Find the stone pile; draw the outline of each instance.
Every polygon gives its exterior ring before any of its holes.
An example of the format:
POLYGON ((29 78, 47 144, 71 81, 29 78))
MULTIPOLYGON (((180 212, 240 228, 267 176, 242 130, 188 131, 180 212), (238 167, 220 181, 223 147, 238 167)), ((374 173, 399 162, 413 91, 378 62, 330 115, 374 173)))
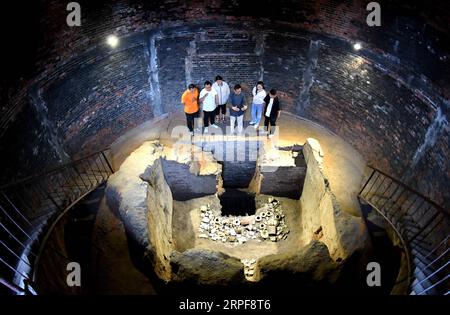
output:
POLYGON ((250 240, 264 241, 267 240, 276 242, 287 238, 287 234, 290 232, 285 223, 284 214, 278 201, 270 197, 267 203, 266 203, 256 211, 255 215, 239 217, 222 217, 219 211, 211 209, 211 205, 204 205, 200 207, 201 217, 201 222, 198 231, 199 233, 198 238, 210 239, 214 241, 220 241, 224 243, 231 243, 242 244, 250 240))

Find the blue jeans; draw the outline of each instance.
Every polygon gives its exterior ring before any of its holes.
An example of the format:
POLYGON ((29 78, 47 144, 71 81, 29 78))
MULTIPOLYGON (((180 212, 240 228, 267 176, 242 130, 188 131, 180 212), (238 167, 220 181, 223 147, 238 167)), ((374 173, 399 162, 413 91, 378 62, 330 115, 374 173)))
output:
POLYGON ((255 125, 259 125, 261 118, 263 110, 263 104, 252 104, 251 115, 251 121, 256 123, 255 124, 255 125))

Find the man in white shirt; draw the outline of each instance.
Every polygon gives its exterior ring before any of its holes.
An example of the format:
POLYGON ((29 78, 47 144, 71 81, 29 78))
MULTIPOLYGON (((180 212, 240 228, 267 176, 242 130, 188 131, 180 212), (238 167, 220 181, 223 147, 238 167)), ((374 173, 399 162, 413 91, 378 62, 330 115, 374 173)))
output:
POLYGON ((224 79, 219 75, 217 75, 215 79, 215 83, 211 87, 217 92, 218 98, 218 105, 216 109, 216 117, 218 122, 222 122, 225 123, 226 107, 226 105, 230 95, 230 89, 228 83, 222 80, 224 79))
POLYGON ((218 97, 217 92, 213 89, 210 81, 206 81, 204 84, 204 87, 200 93, 199 97, 199 101, 202 105, 203 114, 204 130, 205 133, 208 133, 208 126, 210 125, 214 128, 219 128, 215 123, 215 113, 218 102, 218 97))

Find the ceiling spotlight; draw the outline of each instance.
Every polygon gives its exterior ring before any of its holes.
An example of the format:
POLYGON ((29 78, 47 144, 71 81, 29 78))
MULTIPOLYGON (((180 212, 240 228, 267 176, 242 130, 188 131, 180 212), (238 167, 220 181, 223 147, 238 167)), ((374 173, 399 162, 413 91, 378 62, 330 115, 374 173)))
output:
POLYGON ((107 41, 108 45, 112 47, 113 48, 117 46, 119 42, 119 41, 118 37, 114 35, 111 35, 107 37, 107 41))
POLYGON ((362 47, 360 43, 355 43, 353 46, 354 49, 356 50, 360 50, 362 47))

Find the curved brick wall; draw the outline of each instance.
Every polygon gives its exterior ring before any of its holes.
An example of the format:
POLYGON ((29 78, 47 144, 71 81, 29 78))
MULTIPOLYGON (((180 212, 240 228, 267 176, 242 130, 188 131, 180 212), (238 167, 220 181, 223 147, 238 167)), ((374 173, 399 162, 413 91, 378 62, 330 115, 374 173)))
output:
POLYGON ((33 171, 37 167, 56 165, 109 145, 120 135, 143 122, 173 111, 180 111, 179 96, 187 82, 200 83, 221 73, 230 83, 242 83, 246 89, 259 79, 280 91, 285 109, 323 125, 343 137, 363 154, 367 161, 415 185, 425 194, 448 207, 450 198, 446 188, 450 182, 450 142, 448 121, 450 88, 450 43, 445 15, 449 4, 411 5, 406 1, 402 4, 382 0, 382 28, 370 28, 365 23, 365 1, 259 1, 260 8, 250 1, 211 1, 206 7, 203 1, 153 1, 147 4, 132 0, 123 0, 105 4, 95 1, 81 1, 83 27, 69 29, 65 24, 65 1, 42 1, 35 9, 44 18, 37 22, 36 36, 39 40, 35 61, 26 78, 5 92, 3 87, 0 126, 0 148, 10 168, 1 173, 4 180, 33 171), (110 49, 103 41, 111 32, 122 36, 118 49, 110 49), (365 48, 356 54, 351 45, 354 40, 361 41, 365 48))

